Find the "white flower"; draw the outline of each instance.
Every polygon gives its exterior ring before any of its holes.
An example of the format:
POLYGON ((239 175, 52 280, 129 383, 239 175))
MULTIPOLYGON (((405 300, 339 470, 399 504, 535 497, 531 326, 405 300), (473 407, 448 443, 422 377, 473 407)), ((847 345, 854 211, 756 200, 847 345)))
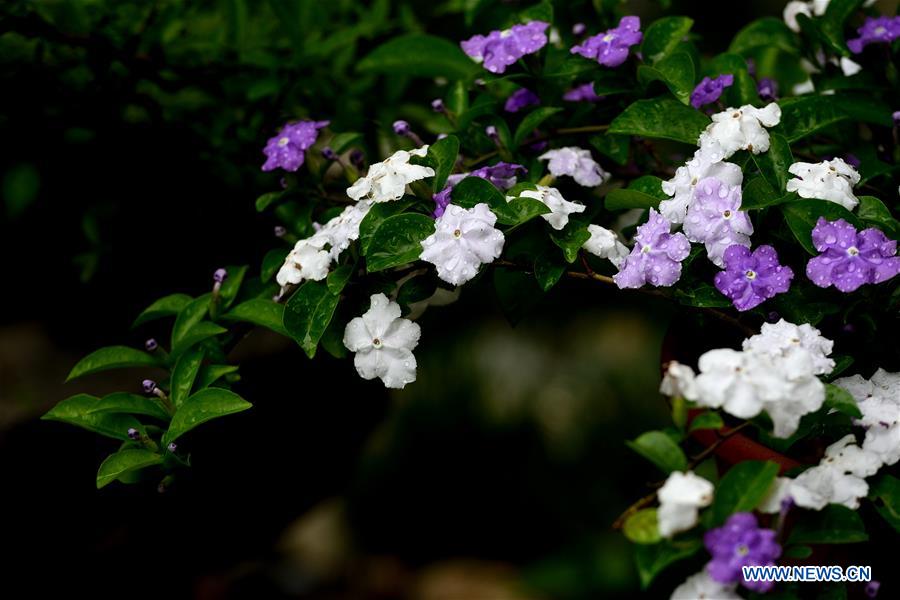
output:
POLYGON ((805 471, 792 481, 789 488, 789 494, 798 506, 815 510, 820 510, 829 504, 841 504, 855 511, 859 506, 859 499, 868 495, 868 485, 863 478, 876 474, 881 463, 878 457, 856 446, 854 437, 851 433, 828 447, 825 452, 825 456, 819 464, 805 471))
MULTIPOLYGON (((557 188, 538 185, 536 190, 525 190, 521 192, 520 196, 535 199, 545 204, 552 212, 541 215, 551 226, 554 230, 561 230, 567 225, 570 214, 584 212, 586 206, 565 200, 557 188)), ((508 201, 513 199, 513 197, 507 197, 508 201)))
POLYGON ((657 494, 660 506, 657 512, 659 529, 661 535, 668 538, 679 532, 688 530, 696 525, 700 508, 708 506, 712 503, 714 491, 713 484, 689 471, 684 473, 676 471, 670 474, 665 483, 659 490, 657 494))
POLYGON ((736 593, 735 589, 737 584, 723 584, 711 578, 705 568, 699 572, 689 577, 673 591, 670 600, 740 600, 741 596, 736 593))
POLYGON ((362 201, 356 204, 348 206, 337 216, 322 225, 313 237, 325 240, 330 247, 330 254, 333 260, 337 260, 340 254, 354 241, 358 239, 360 224, 371 208, 372 202, 362 201))
POLYGON ((764 410, 768 413, 774 424, 774 436, 787 437, 794 433, 803 415, 818 410, 824 401, 825 393, 824 384, 815 376, 812 356, 808 353, 795 353, 782 359, 774 360, 767 355, 750 352, 740 352, 729 349, 716 349, 707 352, 699 358, 699 373, 695 382, 696 398, 690 398, 699 404, 713 408, 721 408, 733 416, 746 419, 754 417, 764 410))
POLYGON ((576 147, 564 147, 548 151, 540 156, 538 160, 549 160, 548 168, 551 174, 557 177, 562 176, 571 176, 580 185, 587 187, 593 187, 601 185, 610 175, 602 169, 598 163, 594 161, 589 150, 576 147))
POLYGON ((762 325, 760 333, 747 339, 743 343, 743 350, 767 355, 777 360, 799 352, 806 352, 811 355, 813 363, 813 373, 818 375, 829 374, 833 369, 836 363, 827 356, 831 354, 834 342, 821 335, 819 330, 805 323, 798 326, 781 318, 776 324, 766 323, 762 325))
POLYGON ((318 240, 314 238, 299 240, 288 255, 276 276, 276 280, 279 285, 284 287, 290 284, 297 284, 305 280, 319 281, 326 277, 332 260, 328 251, 321 249, 324 244, 324 240, 318 240))
POLYGON ((630 252, 628 248, 618 240, 616 233, 599 225, 591 224, 587 227, 590 237, 582 246, 586 251, 599 257, 609 259, 617 268, 630 252))
POLYGON ((660 385, 660 393, 670 397, 681 397, 690 400, 697 398, 696 384, 695 386, 696 377, 692 368, 672 360, 668 365, 660 385))
POLYGON ((812 17, 812 8, 811 3, 793 0, 793 1, 788 2, 783 11, 783 17, 784 21, 791 30, 795 32, 800 32, 800 27, 796 17, 800 14, 804 14, 808 17, 812 17))
POLYGON ((797 96, 802 95, 813 93, 815 91, 815 87, 814 83, 811 78, 800 83, 796 84, 792 87, 792 93, 797 96))
POLYGON ((673 223, 683 223, 687 210, 693 197, 694 189, 698 182, 708 177, 716 177, 728 186, 740 186, 744 178, 740 167, 734 164, 713 159, 712 153, 701 149, 696 152, 692 158, 676 170, 675 176, 671 179, 662 183, 662 189, 671 199, 660 202, 659 211, 666 219, 673 223))
POLYGON ((862 69, 861 65, 846 57, 841 57, 839 61, 837 61, 842 71, 845 76, 851 76, 859 73, 862 69))
POLYGON ((789 496, 790 487, 793 480, 787 477, 776 477, 766 495, 757 508, 759 512, 771 514, 780 512, 783 500, 789 496))
POLYGON ((739 108, 730 108, 712 116, 712 122, 700 136, 698 142, 701 149, 709 152, 713 160, 724 160, 739 150, 748 150, 755 154, 767 151, 769 147, 769 134, 764 127, 773 127, 780 122, 781 108, 774 102, 760 109, 747 104, 739 108))
POLYGON ((863 449, 877 456, 882 463, 889 466, 900 461, 900 373, 889 373, 880 368, 869 381, 858 375, 837 380, 833 383, 847 390, 854 397, 863 416, 853 422, 866 428, 866 434, 863 445, 863 449))
POLYGON ((344 334, 343 342, 347 349, 355 353, 354 364, 360 376, 365 379, 380 378, 386 387, 399 389, 416 380, 417 363, 412 351, 418 343, 421 331, 419 325, 401 317, 401 310, 398 304, 389 300, 383 293, 371 295, 369 310, 360 317, 355 318, 347 324, 344 334))
POLYGON ((415 150, 409 151, 400 150, 382 162, 371 165, 366 175, 358 179, 347 191, 348 196, 355 200, 370 200, 374 202, 382 202, 400 199, 404 194, 407 184, 435 175, 431 167, 409 164, 410 156, 426 157, 428 146, 426 145, 415 150))
POLYGON ((435 233, 422 241, 423 251, 420 256, 422 260, 432 263, 437 267, 437 275, 443 280, 454 285, 460 285, 474 278, 481 264, 491 262, 500 256, 504 243, 504 235, 494 227, 497 218, 485 203, 479 203, 469 210, 453 204, 448 205, 443 215, 435 221, 435 233))
POLYGON ((813 163, 795 162, 789 168, 789 172, 798 177, 788 181, 786 187, 788 192, 797 192, 802 198, 812 198, 825 200, 837 203, 852 211, 859 203, 851 188, 860 181, 860 175, 853 167, 840 158, 836 158, 830 161, 824 161, 820 163, 813 163))

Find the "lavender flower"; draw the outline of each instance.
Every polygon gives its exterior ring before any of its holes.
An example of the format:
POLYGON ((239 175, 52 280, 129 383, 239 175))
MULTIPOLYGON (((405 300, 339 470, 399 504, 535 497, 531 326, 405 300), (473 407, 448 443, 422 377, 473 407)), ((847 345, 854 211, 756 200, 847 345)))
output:
POLYGON ((482 63, 487 70, 493 73, 504 73, 507 67, 513 64, 525 55, 536 52, 546 45, 548 40, 545 32, 550 23, 539 21, 533 21, 526 24, 516 25, 509 29, 502 31, 491 31, 487 36, 477 35, 460 43, 464 52, 477 62, 482 63))
POLYGON ((716 288, 733 302, 734 306, 740 311, 745 311, 755 307, 778 294, 788 291, 794 274, 791 268, 779 264, 777 254, 773 247, 767 245, 761 246, 751 253, 749 248, 737 244, 729 247, 724 253, 723 257, 726 270, 716 274, 714 281, 716 288))
POLYGON ((600 64, 610 67, 616 67, 622 64, 627 58, 630 46, 636 45, 642 41, 643 36, 640 30, 640 19, 636 16, 626 16, 621 19, 618 26, 600 34, 588 38, 578 45, 571 48, 569 52, 595 60, 600 64))
POLYGON ((717 101, 721 96, 725 88, 732 86, 735 77, 731 74, 723 74, 714 78, 706 77, 696 86, 691 95, 690 100, 692 106, 698 109, 707 104, 717 101))
POLYGON ((524 108, 531 106, 540 104, 540 98, 533 92, 525 88, 520 88, 508 97, 504 106, 505 111, 512 113, 515 113, 524 108))
POLYGON ((305 151, 315 143, 318 136, 318 130, 328 125, 330 121, 300 121, 293 123, 287 123, 276 136, 269 139, 263 151, 268 158, 262 167, 262 171, 270 171, 280 167, 287 171, 296 171, 305 161, 305 151))
POLYGON ((619 271, 613 278, 619 288, 638 288, 647 283, 656 286, 669 287, 681 277, 681 262, 689 255, 691 245, 683 233, 670 233, 671 224, 654 209, 651 209, 646 223, 638 227, 634 247, 629 255, 622 264, 619 271))
POLYGON ((684 223, 684 232, 690 241, 704 243, 710 260, 719 267, 724 267, 723 255, 726 249, 735 244, 750 247, 750 236, 753 232, 753 226, 746 212, 740 211, 742 197, 740 185, 729 186, 716 177, 709 177, 699 181, 694 190, 693 200, 689 206, 684 223))
POLYGON ((734 513, 722 527, 710 530, 704 536, 704 544, 712 556, 712 560, 706 565, 706 571, 712 579, 725 584, 739 582, 748 589, 762 593, 772 589, 774 581, 749 581, 743 578, 742 566, 771 566, 781 554, 781 547, 775 540, 776 535, 775 531, 758 527, 756 518, 751 512, 734 513))
POLYGON ((488 180, 497 188, 504 191, 516 185, 518 175, 525 175, 528 171, 523 165, 499 162, 494 165, 482 167, 469 173, 456 174, 449 176, 445 187, 439 192, 432 196, 436 206, 432 214, 437 218, 441 216, 451 201, 451 191, 462 179, 472 176, 488 180))
POLYGON ((847 40, 847 46, 852 52, 857 54, 862 52, 865 46, 872 43, 890 43, 900 36, 900 16, 890 17, 881 16, 876 18, 867 18, 862 27, 857 30, 859 37, 847 40))
POLYGON ((433 200, 435 203, 435 208, 431 215, 436 219, 441 217, 444 213, 451 200, 451 193, 454 186, 447 185, 439 192, 433 195, 433 200))
POLYGON ((564 93, 563 98, 564 100, 572 102, 597 102, 603 99, 603 97, 596 94, 594 90, 594 82, 590 82, 575 87, 564 93))
POLYGON ((897 242, 886 237, 884 233, 874 227, 857 232, 855 227, 842 219, 830 222, 821 217, 812 231, 813 246, 822 254, 813 258, 807 263, 806 272, 809 279, 816 285, 823 288, 833 285, 839 290, 846 293, 854 291, 864 284, 877 284, 888 280, 900 273, 900 257, 896 256, 897 242))

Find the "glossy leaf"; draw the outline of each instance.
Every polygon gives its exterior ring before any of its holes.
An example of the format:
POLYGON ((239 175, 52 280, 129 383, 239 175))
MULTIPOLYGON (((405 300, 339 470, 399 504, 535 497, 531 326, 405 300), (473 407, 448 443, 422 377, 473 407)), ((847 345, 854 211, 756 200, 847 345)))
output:
POLYGON ((155 356, 144 351, 124 346, 110 346, 95 351, 83 358, 73 367, 66 380, 67 381, 86 375, 112 369, 134 367, 156 367, 161 366, 161 361, 155 356))
POLYGON ((797 241, 812 255, 819 254, 812 242, 811 233, 819 218, 823 217, 829 221, 843 219, 859 228, 860 224, 858 218, 840 205, 832 202, 815 199, 801 199, 780 206, 786 222, 797 241))
POLYGON ((513 144, 517 146, 521 145, 529 135, 545 121, 553 115, 563 110, 557 107, 538 107, 527 115, 525 117, 516 129, 513 138, 513 144))
POLYGON ((676 471, 683 471, 687 469, 688 461, 684 453, 671 437, 660 431, 648 431, 632 441, 626 441, 627 446, 651 462, 666 474, 676 471))
POLYGON ((642 55, 652 63, 656 63, 669 56, 688 34, 693 24, 693 20, 687 17, 678 16, 662 17, 654 21, 646 28, 641 48, 642 55))
POLYGON ((435 220, 425 215, 414 213, 406 213, 387 218, 383 221, 375 232, 365 254, 366 258, 366 268, 368 272, 375 272, 416 261, 423 250, 420 242, 435 232, 435 220))
POLYGON ((862 413, 852 395, 844 389, 833 384, 826 384, 826 391, 825 406, 829 408, 843 413, 855 418, 862 418, 862 413))
POLYGON ((640 510, 629 516, 623 526, 623 534, 631 541, 638 544, 653 544, 657 543, 662 539, 659 531, 657 513, 657 509, 653 508, 640 510))
POLYGON ((169 316, 176 315, 192 300, 191 296, 184 294, 172 294, 159 299, 149 306, 137 317, 132 325, 133 328, 150 321, 169 316))
POLYGON ((358 62, 357 69, 362 72, 395 75, 406 75, 431 78, 442 77, 454 80, 471 78, 482 68, 464 54, 458 45, 446 39, 425 34, 413 33, 394 38, 376 48, 358 62))
POLYGON ((178 359, 172 372, 170 390, 170 397, 173 403, 176 407, 180 406, 190 395, 192 388, 205 356, 205 352, 202 346, 196 345, 182 353, 178 359))
POLYGON ((678 99, 684 104, 689 104, 691 94, 695 86, 695 75, 693 61, 685 52, 679 52, 666 57, 652 66, 644 65, 638 66, 638 80, 645 86, 656 80, 663 82, 678 99))
POLYGON ((672 140, 696 146, 700 134, 710 122, 709 118, 701 112, 670 98, 655 98, 636 101, 627 107, 610 125, 608 132, 612 134, 635 135, 651 138, 672 140))
POLYGON ((456 164, 460 146, 458 137, 452 135, 437 141, 428 148, 428 156, 435 172, 433 180, 433 192, 439 192, 444 186, 448 177, 452 172, 456 164))
POLYGON ((775 462, 751 460, 739 463, 732 467, 719 482, 712 507, 712 525, 717 526, 722 524, 732 513, 753 511, 765 497, 770 489, 779 471, 779 466, 775 462))
POLYGON ((888 236, 896 240, 900 240, 900 222, 894 218, 891 212, 880 199, 871 196, 859 196, 859 205, 856 210, 857 215, 865 224, 875 227, 879 229, 888 236))
POLYGON ((107 457, 100 466, 97 474, 96 485, 98 490, 126 474, 162 463, 162 457, 158 454, 144 449, 123 449, 107 457))
POLYGON ((898 532, 900 532, 900 479, 886 473, 874 480, 870 488, 869 497, 873 500, 876 509, 886 522, 898 532))
POLYGON ((869 540, 862 519, 857 512, 841 505, 831 504, 819 511, 805 511, 795 524, 787 542, 791 544, 834 544, 863 542, 869 540))
POLYGON ((278 303, 266 298, 253 298, 237 305, 220 318, 224 321, 237 321, 246 322, 265 327, 282 335, 289 335, 283 325, 284 305, 278 303))
POLYGON ((655 544, 640 544, 634 547, 634 555, 642 589, 646 589, 661 572, 674 563, 689 558, 698 552, 704 546, 699 539, 688 539, 686 540, 665 540, 655 544))
POLYGON ((361 250, 364 256, 368 251, 369 246, 375 233, 383 221, 390 217, 401 213, 412 205, 412 201, 403 199, 398 201, 378 203, 373 205, 360 224, 359 242, 361 250))
POLYGON ((86 429, 104 436, 126 441, 129 439, 128 430, 132 428, 143 432, 144 428, 139 421, 130 415, 112 412, 91 412, 100 400, 96 397, 85 394, 78 394, 62 401, 41 417, 44 420, 60 421, 86 429))
POLYGON ((124 392, 117 392, 107 395, 95 402, 86 414, 101 413, 118 413, 150 416, 165 421, 170 420, 170 415, 155 397, 150 397, 124 392))
POLYGON ((213 387, 199 391, 189 397, 179 409, 170 422, 169 428, 163 438, 163 444, 167 445, 198 426, 213 419, 243 411, 249 409, 252 405, 236 394, 228 390, 213 387))
POLYGON ((291 296, 284 308, 283 325, 288 334, 297 342, 310 358, 314 358, 319 340, 330 322, 339 301, 339 296, 330 293, 325 282, 307 281, 291 296))

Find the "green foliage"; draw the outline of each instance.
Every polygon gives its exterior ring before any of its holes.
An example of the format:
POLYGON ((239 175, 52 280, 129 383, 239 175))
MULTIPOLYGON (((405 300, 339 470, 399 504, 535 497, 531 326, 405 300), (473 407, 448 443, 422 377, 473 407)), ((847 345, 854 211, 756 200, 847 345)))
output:
POLYGON ((660 97, 652 99, 639 100, 630 105, 617 117, 611 123, 608 131, 613 134, 636 135, 649 138, 670 140, 695 145, 700 134, 710 121, 704 114, 675 100, 660 97))
POLYGON ((297 342, 311 359, 315 356, 318 343, 331 320, 339 300, 339 296, 331 293, 325 282, 307 281, 291 296, 284 308, 283 325, 288 334, 297 342))
POLYGON ((167 445, 173 442, 196 427, 211 420, 249 409, 251 405, 236 394, 230 391, 218 388, 208 388, 195 393, 187 398, 171 420, 169 427, 162 439, 163 444, 167 445))
POLYGON ((156 367, 161 366, 157 357, 146 352, 124 346, 112 346, 97 350, 80 360, 72 369, 68 376, 67 381, 86 375, 111 369, 134 367, 156 367))
POLYGON ((720 481, 716 491, 715 499, 712 508, 712 521, 714 525, 721 525, 732 513, 753 511, 765 497, 778 473, 778 465, 772 462, 758 461, 744 461, 731 468, 720 481))
POLYGON ((643 434, 634 440, 625 442, 630 448, 654 464, 665 473, 670 473, 674 471, 683 471, 687 469, 688 461, 684 453, 674 440, 668 435, 660 431, 651 431, 643 434))

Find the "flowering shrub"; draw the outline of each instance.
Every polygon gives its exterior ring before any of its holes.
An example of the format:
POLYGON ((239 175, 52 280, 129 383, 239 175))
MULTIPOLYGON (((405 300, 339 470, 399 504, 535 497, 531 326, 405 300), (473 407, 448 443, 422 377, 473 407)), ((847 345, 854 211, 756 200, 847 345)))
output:
MULTIPOLYGON (((651 294, 678 306, 686 317, 730 330, 744 343, 666 357, 660 391, 671 407, 672 425, 626 442, 660 472, 651 492, 626 509, 615 524, 634 544, 638 571, 645 587, 663 570, 682 568, 685 579, 672 597, 738 597, 738 591, 768 592, 772 583, 744 581, 740 567, 802 560, 826 544, 865 541, 868 527, 900 527, 900 358, 896 344, 900 303, 896 172, 899 98, 891 43, 900 33, 897 18, 879 16, 861 0, 789 3, 782 19, 762 18, 737 31, 725 53, 700 57, 692 38, 690 17, 666 16, 649 23, 607 10, 576 23, 547 1, 517 13, 508 8, 494 29, 457 41, 416 33, 387 41, 361 61, 361 71, 437 79, 441 92, 417 122, 394 121, 383 155, 366 155, 361 133, 332 130, 327 113, 272 124, 260 163, 274 188, 257 199, 256 210, 272 215, 279 242, 256 267, 238 266, 216 270, 209 293, 166 295, 141 312, 135 324, 173 318, 169 341, 148 340, 143 349, 116 346, 100 349, 75 364, 69 379, 121 366, 164 368, 164 379, 143 381, 143 393, 81 394, 64 400, 45 415, 123 442, 99 467, 96 486, 160 476, 163 489, 191 464, 182 443, 198 425, 252 407, 232 389, 240 366, 227 363, 228 351, 251 326, 264 327, 295 340, 312 360, 320 350, 346 360, 360 377, 394 389, 416 382, 416 345, 429 332, 414 321, 426 308, 451 302, 460 287, 491 284, 512 322, 556 286, 571 278, 593 281, 606 293, 651 294), (706 565, 693 576, 686 566, 706 565)), ((796 588, 779 583, 789 598, 796 588)))

